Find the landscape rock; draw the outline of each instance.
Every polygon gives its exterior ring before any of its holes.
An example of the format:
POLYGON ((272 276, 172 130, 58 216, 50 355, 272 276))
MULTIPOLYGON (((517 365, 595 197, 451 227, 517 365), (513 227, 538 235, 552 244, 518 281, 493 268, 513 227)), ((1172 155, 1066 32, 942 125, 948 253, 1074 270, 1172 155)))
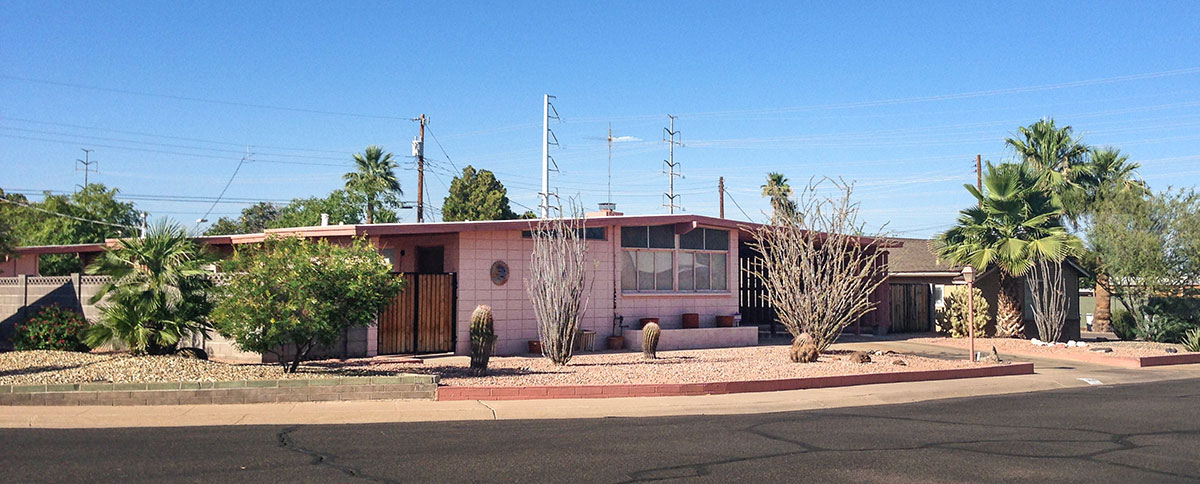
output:
POLYGON ((191 347, 180 348, 175 351, 175 355, 180 357, 193 359, 206 360, 210 359, 204 349, 191 347))
POLYGON ((1166 348, 1164 351, 1167 353, 1169 353, 1173 354, 1178 353, 1178 350, 1174 348, 1166 348))
POLYGON ((896 359, 897 360, 893 360, 892 364, 894 365, 901 366, 907 366, 907 364, 904 360, 896 359))
POLYGON ((860 351, 856 351, 849 356, 849 361, 862 364, 869 363, 872 361, 870 355, 865 352, 860 351))
POLYGON ((1113 349, 1112 348, 1104 347, 1096 347, 1090 349, 1091 352, 1104 353, 1112 353, 1113 349))

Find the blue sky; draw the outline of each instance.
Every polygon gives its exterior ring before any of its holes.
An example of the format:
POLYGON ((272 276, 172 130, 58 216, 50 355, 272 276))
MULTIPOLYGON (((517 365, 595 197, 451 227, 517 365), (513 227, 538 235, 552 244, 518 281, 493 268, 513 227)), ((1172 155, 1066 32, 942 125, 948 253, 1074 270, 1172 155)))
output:
MULTIPOLYGON (((589 208, 606 199, 606 130, 638 139, 615 144, 612 159, 614 200, 625 213, 662 213, 667 146, 660 140, 670 112, 685 144, 675 152, 685 178, 676 183, 685 212, 717 215, 717 176, 724 176, 731 196, 726 216, 761 220, 767 206, 758 192, 767 171, 781 171, 797 185, 816 175, 856 180, 866 220, 908 236, 928 236, 950 225, 958 209, 971 203, 961 184, 974 182, 974 154, 996 162, 1009 158, 1002 141, 1019 127, 1048 115, 1077 129, 1090 144, 1118 146, 1143 166, 1141 173, 1155 188, 1197 185, 1200 172, 1200 2, 921 3, 782 2, 778 3, 521 2, 7 2, 0 6, 0 189, 69 191, 83 180, 73 162, 89 147, 101 164, 91 179, 119 188, 145 210, 193 224, 220 192, 249 145, 254 162, 244 165, 210 218, 235 214, 250 200, 283 200, 326 193, 340 186, 351 155, 374 143, 405 157, 418 126, 408 119, 425 112, 431 121, 427 149, 433 172, 427 178, 428 196, 438 208, 455 169, 468 164, 495 171, 517 204, 535 207, 540 179, 541 95, 553 93, 562 121, 552 125, 562 145, 552 151, 561 169, 552 180, 562 196, 578 195, 589 208), (202 201, 161 200, 193 196, 202 201)), ((407 199, 416 199, 416 175, 407 157, 400 177, 407 199)))

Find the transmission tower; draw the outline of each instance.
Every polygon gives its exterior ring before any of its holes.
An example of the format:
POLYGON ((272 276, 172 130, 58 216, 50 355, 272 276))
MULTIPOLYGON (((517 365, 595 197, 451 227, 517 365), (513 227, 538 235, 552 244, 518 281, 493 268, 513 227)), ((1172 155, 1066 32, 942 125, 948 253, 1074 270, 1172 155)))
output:
POLYGON ((679 139, 680 132, 675 130, 674 123, 676 116, 668 115, 670 122, 669 127, 664 128, 663 141, 669 143, 669 158, 664 161, 664 168, 663 173, 669 175, 669 190, 664 195, 666 199, 665 207, 667 207, 670 214, 674 214, 676 208, 683 209, 677 202, 679 195, 675 193, 674 186, 676 177, 682 178, 684 176, 676 170, 680 164, 674 161, 674 147, 683 145, 679 139))
POLYGON ((550 145, 559 146, 558 140, 549 126, 549 119, 560 119, 555 107, 549 102, 556 97, 545 93, 543 107, 542 174, 542 189, 539 195, 541 201, 540 208, 542 218, 549 218, 551 206, 550 200, 552 196, 557 198, 557 193, 551 193, 549 178, 550 171, 558 171, 557 165, 549 153, 550 145))
POLYGON ((85 154, 85 159, 76 159, 77 163, 76 166, 76 171, 80 171, 80 165, 82 165, 82 170, 84 173, 84 182, 83 187, 86 188, 88 184, 88 174, 93 171, 92 169, 92 165, 96 165, 95 172, 98 173, 98 160, 90 160, 90 153, 96 150, 92 149, 80 148, 85 154))

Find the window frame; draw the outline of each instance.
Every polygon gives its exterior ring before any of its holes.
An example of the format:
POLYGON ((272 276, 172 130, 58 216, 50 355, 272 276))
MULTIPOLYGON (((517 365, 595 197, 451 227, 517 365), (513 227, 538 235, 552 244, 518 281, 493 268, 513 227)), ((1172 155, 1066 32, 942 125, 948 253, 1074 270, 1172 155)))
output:
MULTIPOLYGON (((647 234, 646 246, 650 245, 648 234, 651 226, 621 226, 621 237, 616 237, 621 243, 617 244, 622 266, 615 276, 619 278, 618 282, 621 294, 631 296, 660 295, 689 296, 693 295, 732 294, 730 277, 728 273, 732 251, 731 246, 731 229, 698 227, 689 232, 704 231, 720 231, 725 232, 726 245, 723 249, 707 248, 708 233, 702 232, 701 239, 706 247, 699 249, 681 248, 681 234, 673 234, 673 248, 627 247, 624 241, 626 229, 640 229, 647 234), (693 289, 680 289, 680 259, 685 254, 690 254, 694 269, 696 254, 723 254, 725 260, 724 277, 725 287, 721 289, 695 289, 696 280, 693 272, 693 289), (641 274, 637 267, 639 252, 666 252, 671 254, 671 289, 637 289, 641 284, 641 274), (632 289, 626 289, 625 273, 626 253, 632 254, 633 272, 632 289)), ((710 270, 708 279, 710 288, 714 280, 711 259, 709 265, 710 270)))

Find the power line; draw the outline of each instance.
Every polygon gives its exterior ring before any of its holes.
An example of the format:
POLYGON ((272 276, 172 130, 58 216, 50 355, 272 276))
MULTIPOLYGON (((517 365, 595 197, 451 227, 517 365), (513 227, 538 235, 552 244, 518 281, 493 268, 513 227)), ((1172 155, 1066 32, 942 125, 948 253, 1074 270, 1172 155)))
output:
POLYGON ((16 201, 5 198, 0 198, 0 201, 32 209, 38 211, 82 222, 106 225, 122 228, 139 229, 138 227, 128 225, 112 223, 103 221, 88 219, 45 209, 29 204, 16 201))
MULTIPOLYGON (((147 141, 69 133, 21 128, 0 125, 0 129, 45 135, 83 138, 151 146, 174 148, 179 148, 202 151, 207 151, 223 153, 239 153, 243 150, 236 150, 217 148, 153 142, 147 141)), ((346 157, 339 157, 304 155, 277 153, 260 153, 264 155, 321 160, 344 160, 346 157)))
POLYGON ((196 227, 198 228, 200 224, 206 222, 208 217, 224 195, 242 167, 245 163, 251 161, 252 154, 249 150, 249 147, 246 147, 246 154, 239 161, 233 173, 217 197, 209 208, 196 222, 196 227))
POLYGON ((305 108, 288 107, 263 104, 228 101, 177 95, 120 89, 95 86, 0 74, 0 78, 32 83, 123 94, 195 102, 283 111, 373 119, 394 120, 407 120, 408 118, 395 116, 320 110, 305 108))
MULTIPOLYGON (((145 148, 138 148, 123 146, 92 143, 88 145, 119 150, 132 151, 171 155, 210 159, 225 160, 229 160, 228 156, 207 155, 166 150, 161 150, 145 148)), ((321 166, 332 166, 345 168, 347 164, 290 161, 282 160, 259 159, 255 162, 298 165, 321 166)), ((0 134, 0 137, 38 141, 72 145, 79 144, 75 141, 69 141, 16 135, 0 134)))
POLYGON ((455 172, 459 172, 459 170, 450 157, 436 136, 432 131, 428 125, 426 125, 426 130, 428 130, 431 137, 434 139, 435 143, 439 148, 453 168, 454 168, 455 172))
POLYGON ((727 190, 726 194, 743 215, 746 217, 747 221, 754 222, 753 218, 748 215, 742 208, 733 196, 727 190))

